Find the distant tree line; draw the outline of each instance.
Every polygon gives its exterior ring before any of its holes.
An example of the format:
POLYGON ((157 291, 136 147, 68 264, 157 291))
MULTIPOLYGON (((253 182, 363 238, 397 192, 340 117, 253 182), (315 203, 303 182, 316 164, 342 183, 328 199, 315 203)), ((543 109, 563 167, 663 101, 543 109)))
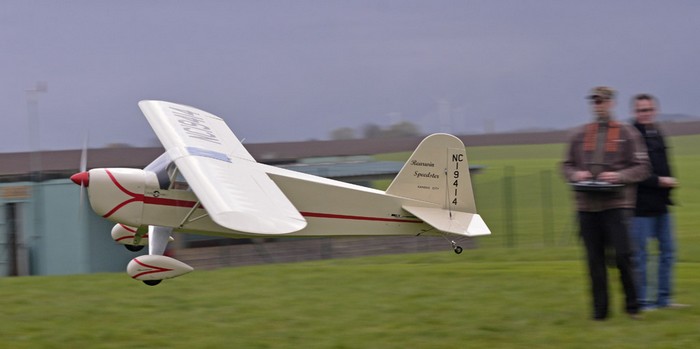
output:
POLYGON ((330 134, 330 138, 333 140, 369 139, 386 138, 391 138, 414 137, 421 135, 420 129, 413 123, 406 121, 402 121, 384 128, 376 124, 371 123, 363 126, 359 131, 350 127, 344 127, 333 130, 330 134))

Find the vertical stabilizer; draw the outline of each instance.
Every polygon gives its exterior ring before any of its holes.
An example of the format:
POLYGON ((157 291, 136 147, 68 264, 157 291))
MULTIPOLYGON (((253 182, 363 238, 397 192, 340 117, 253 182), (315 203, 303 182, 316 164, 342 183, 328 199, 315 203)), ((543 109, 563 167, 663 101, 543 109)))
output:
POLYGON ((386 191, 387 194, 419 200, 436 205, 440 208, 451 211, 472 213, 476 213, 476 209, 470 176, 468 163, 464 145, 460 139, 448 134, 434 134, 425 138, 419 145, 386 191))

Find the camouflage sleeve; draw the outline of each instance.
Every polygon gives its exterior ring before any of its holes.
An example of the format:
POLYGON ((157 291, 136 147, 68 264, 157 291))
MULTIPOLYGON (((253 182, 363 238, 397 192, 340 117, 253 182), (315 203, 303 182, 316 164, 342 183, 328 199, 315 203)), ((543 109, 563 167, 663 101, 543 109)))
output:
POLYGON ((641 135, 637 129, 628 125, 624 125, 624 130, 630 145, 626 150, 628 153, 623 155, 628 159, 630 159, 629 166, 619 171, 620 178, 620 182, 625 183, 637 183, 646 179, 651 173, 651 168, 646 147, 641 135))

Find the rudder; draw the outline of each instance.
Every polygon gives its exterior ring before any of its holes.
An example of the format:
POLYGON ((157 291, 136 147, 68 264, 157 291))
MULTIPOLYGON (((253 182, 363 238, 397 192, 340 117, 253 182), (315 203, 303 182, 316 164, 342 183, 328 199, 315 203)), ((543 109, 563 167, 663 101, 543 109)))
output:
POLYGON ((426 137, 418 146, 386 191, 387 194, 419 200, 434 204, 443 209, 461 212, 476 213, 476 209, 470 176, 468 162, 463 142, 453 135, 438 133, 426 137))

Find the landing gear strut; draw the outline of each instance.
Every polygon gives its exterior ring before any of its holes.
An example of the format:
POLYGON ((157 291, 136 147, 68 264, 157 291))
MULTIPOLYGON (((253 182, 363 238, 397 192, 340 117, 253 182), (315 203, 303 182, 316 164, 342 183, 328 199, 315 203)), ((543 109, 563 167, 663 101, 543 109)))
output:
POLYGON ((456 254, 460 254, 463 252, 463 248, 455 242, 455 240, 450 239, 446 233, 442 233, 441 235, 450 243, 452 248, 455 253, 456 254))
POLYGON ((457 245, 455 241, 452 240, 451 242, 452 246, 453 249, 456 254, 461 254, 463 252, 463 248, 461 246, 457 245))

